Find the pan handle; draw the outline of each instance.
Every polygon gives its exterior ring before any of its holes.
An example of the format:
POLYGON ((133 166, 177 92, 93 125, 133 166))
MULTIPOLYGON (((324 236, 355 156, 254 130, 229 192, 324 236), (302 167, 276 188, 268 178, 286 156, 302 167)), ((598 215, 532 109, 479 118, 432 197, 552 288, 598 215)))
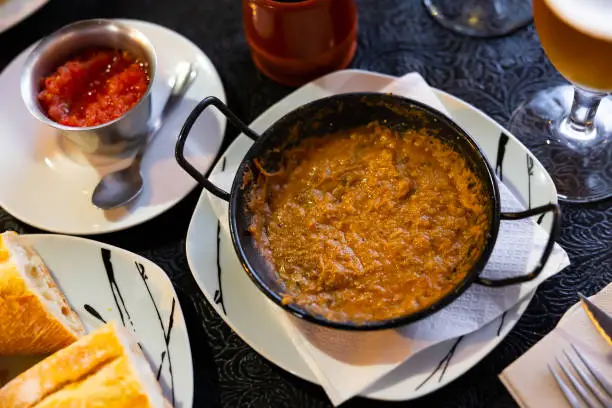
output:
POLYGON ((228 120, 232 124, 245 134, 248 137, 254 141, 260 137, 257 133, 252 130, 243 122, 220 100, 214 96, 210 96, 200 101, 188 116, 179 134, 175 149, 175 158, 179 165, 192 177, 208 191, 223 200, 229 201, 230 194, 214 185, 208 178, 219 159, 222 155, 223 151, 219 151, 214 159, 212 164, 206 172, 202 174, 186 160, 184 153, 184 147, 188 136, 195 122, 202 112, 211 105, 218 109, 228 120))
POLYGON ((532 272, 526 275, 507 278, 496 280, 483 277, 477 277, 475 283, 491 287, 501 287, 533 280, 540 274, 549 258, 553 248, 555 240, 558 238, 560 229, 560 207, 556 204, 549 204, 524 211, 515 213, 501 213, 501 220, 507 220, 509 221, 522 219, 541 214, 551 212, 553 216, 553 220, 550 235, 538 264, 535 267, 532 272))

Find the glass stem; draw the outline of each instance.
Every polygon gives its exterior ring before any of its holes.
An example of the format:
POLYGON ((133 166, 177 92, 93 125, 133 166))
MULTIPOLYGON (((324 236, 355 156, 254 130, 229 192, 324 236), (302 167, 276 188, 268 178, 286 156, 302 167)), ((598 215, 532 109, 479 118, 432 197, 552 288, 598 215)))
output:
POLYGON ((576 86, 574 88, 574 96, 571 111, 567 120, 567 125, 571 130, 585 134, 590 133, 595 130, 594 119, 599 105, 603 97, 606 96, 606 93, 589 91, 576 86))

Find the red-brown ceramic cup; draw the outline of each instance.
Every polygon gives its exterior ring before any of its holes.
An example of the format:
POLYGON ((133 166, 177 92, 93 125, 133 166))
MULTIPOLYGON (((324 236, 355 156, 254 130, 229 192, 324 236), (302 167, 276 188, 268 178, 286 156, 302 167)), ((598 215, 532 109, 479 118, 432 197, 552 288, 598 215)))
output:
POLYGON ((282 84, 293 86, 298 86, 332 71, 345 68, 352 61, 356 47, 357 23, 357 10, 354 0, 243 0, 243 16, 246 35, 255 64, 265 75, 282 84))

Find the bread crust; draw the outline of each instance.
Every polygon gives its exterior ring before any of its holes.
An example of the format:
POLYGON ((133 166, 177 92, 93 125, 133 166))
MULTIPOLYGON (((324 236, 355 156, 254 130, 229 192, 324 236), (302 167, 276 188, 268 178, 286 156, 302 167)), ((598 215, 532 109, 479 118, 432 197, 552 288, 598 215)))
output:
POLYGON ((33 354, 45 354, 54 352, 72 343, 86 333, 76 314, 70 307, 64 296, 56 285, 48 269, 33 248, 20 244, 16 233, 10 231, 0 235, 0 334, 0 355, 33 354), (14 261, 9 247, 21 248, 36 265, 35 275, 46 285, 45 290, 52 292, 59 301, 58 307, 65 316, 78 323, 78 327, 74 329, 69 327, 52 313, 23 276, 20 266, 14 261))
POLYGON ((51 353, 71 344, 79 338, 54 317, 40 301, 36 295, 27 294, 18 296, 0 297, 0 334, 0 355, 34 355, 51 353))
MULTIPOLYGON (((69 346, 50 356, 11 381, 4 388, 0 389, 0 408, 28 408, 83 407, 145 408, 154 407, 142 383, 137 369, 128 357, 128 353, 141 353, 140 349, 127 349, 118 337, 118 330, 126 330, 114 322, 110 322, 69 346)), ((161 396, 161 389, 156 382, 157 388, 151 391, 161 396)), ((147 363, 146 370, 151 370, 147 363)))

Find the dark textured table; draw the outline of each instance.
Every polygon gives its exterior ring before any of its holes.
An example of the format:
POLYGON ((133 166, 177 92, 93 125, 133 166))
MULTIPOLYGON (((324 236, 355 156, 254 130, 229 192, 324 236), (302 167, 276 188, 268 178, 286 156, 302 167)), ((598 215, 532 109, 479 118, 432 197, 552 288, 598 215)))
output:
MULTIPOLYGON (((431 85, 451 93, 478 107, 503 124, 517 105, 533 92, 562 81, 541 50, 533 26, 503 38, 480 40, 456 35, 438 26, 425 12, 419 0, 362 0, 358 2, 360 15, 358 50, 351 67, 398 75, 412 71, 419 71, 431 85)), ((195 378, 194 407, 218 406, 229 407, 326 407, 330 405, 321 388, 298 379, 269 363, 252 350, 229 329, 207 303, 189 272, 184 249, 185 238, 189 220, 200 190, 193 192, 172 210, 145 224, 122 232, 91 238, 122 247, 150 258, 169 274, 176 288, 187 322, 192 348, 195 378)), ((251 120, 293 89, 274 84, 257 71, 250 58, 242 27, 240 0, 125 1, 121 0, 52 0, 34 15, 0 36, 0 68, 4 68, 20 52, 39 38, 72 21, 95 17, 132 18, 155 22, 182 33, 205 51, 220 72, 231 108, 241 117, 251 120)), ((524 316, 511 333, 490 355, 463 376, 437 392, 416 401, 394 404, 409 407, 512 407, 516 405, 497 378, 500 371, 552 329, 565 310, 577 300, 577 291, 592 295, 612 280, 612 203, 608 201, 594 206, 563 206, 563 226, 560 242, 570 256, 573 265, 542 285, 524 316)), ((23 233, 34 233, 39 231, 14 219, 0 208, 0 230, 13 229, 23 233)), ((346 407, 388 405, 359 398, 346 403, 346 407)), ((235 135, 235 130, 229 129, 225 147, 235 135)))

